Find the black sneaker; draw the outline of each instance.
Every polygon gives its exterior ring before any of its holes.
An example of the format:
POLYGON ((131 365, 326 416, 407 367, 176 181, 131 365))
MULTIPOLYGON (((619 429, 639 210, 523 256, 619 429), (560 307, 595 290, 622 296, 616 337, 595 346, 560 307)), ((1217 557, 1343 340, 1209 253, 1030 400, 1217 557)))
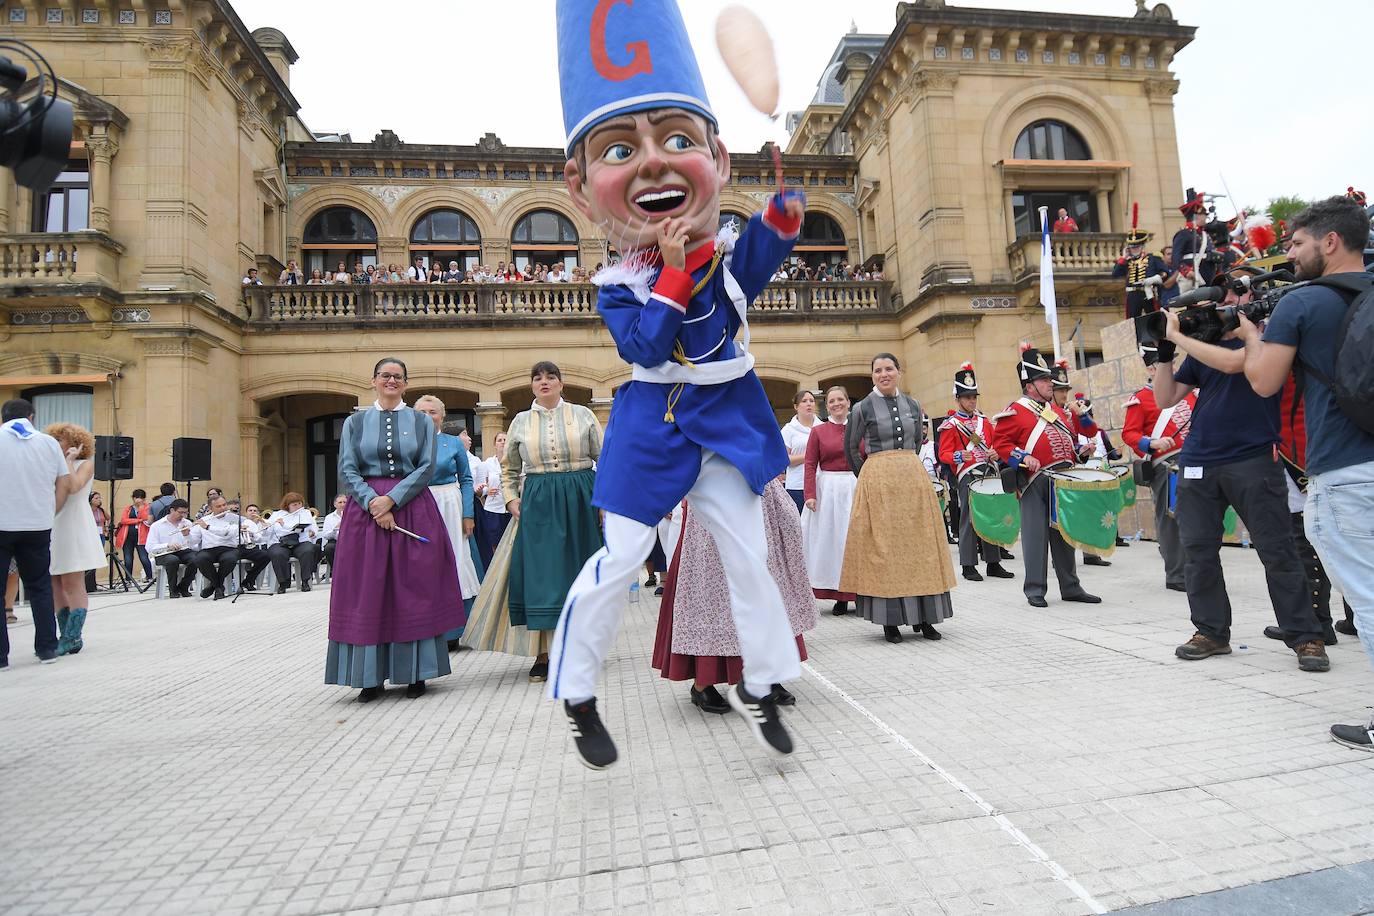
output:
POLYGON ((740 684, 732 686, 727 694, 730 705, 745 719, 757 741, 774 755, 785 756, 792 752, 793 744, 778 714, 776 701, 769 695, 759 698, 752 697, 740 684))
POLYGON ((644 583, 644 588, 655 587, 658 583, 657 573, 653 574, 650 574, 644 583))
POLYGON ((596 702, 593 698, 575 706, 565 701, 565 711, 571 723, 576 748, 582 763, 589 768, 596 770, 604 769, 614 763, 618 757, 614 743, 602 723, 596 709, 596 702))
POLYGON ((1374 752, 1374 725, 1361 726, 1337 724, 1329 728, 1333 740, 1350 747, 1368 752, 1374 752))

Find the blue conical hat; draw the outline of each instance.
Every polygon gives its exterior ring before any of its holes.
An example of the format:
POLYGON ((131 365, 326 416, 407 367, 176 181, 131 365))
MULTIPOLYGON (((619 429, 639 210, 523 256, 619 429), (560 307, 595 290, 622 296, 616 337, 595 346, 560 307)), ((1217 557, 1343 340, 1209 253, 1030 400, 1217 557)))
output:
POLYGON ((560 83, 568 154, 595 125, 619 115, 659 108, 677 107, 698 113, 716 126, 698 65, 676 0, 558 0, 556 12, 560 83))

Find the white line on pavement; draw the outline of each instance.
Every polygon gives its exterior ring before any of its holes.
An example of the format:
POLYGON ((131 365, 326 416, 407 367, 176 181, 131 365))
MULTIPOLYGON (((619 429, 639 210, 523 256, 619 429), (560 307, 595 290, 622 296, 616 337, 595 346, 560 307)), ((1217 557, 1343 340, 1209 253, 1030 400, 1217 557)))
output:
POLYGON ((908 752, 927 766, 991 818, 1019 845, 1027 851, 1034 860, 1045 866, 1055 879, 1063 884, 1095 914, 1104 914, 1109 911, 1062 867, 1052 859, 1005 815, 1001 813, 964 783, 915 746, 911 742, 813 667, 808 661, 801 667, 822 685, 866 718, 908 752))

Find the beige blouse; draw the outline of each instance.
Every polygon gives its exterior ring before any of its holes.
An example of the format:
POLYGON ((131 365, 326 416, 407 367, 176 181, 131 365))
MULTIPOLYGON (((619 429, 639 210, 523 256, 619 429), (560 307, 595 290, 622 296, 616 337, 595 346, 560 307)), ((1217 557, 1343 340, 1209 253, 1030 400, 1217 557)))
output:
POLYGON ((517 415, 508 431, 508 442, 501 473, 503 491, 508 501, 519 496, 522 474, 556 473, 591 469, 600 453, 602 429, 591 409, 561 400, 554 409, 545 409, 535 402, 530 409, 517 415))

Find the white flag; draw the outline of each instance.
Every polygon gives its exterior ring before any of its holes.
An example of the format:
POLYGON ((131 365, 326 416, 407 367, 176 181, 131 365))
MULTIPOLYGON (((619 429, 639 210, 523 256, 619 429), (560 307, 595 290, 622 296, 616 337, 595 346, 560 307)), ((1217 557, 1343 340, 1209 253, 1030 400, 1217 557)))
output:
POLYGON ((1040 301, 1045 311, 1045 319, 1052 328, 1055 360, 1059 358, 1060 352, 1056 294, 1054 283, 1052 249, 1050 234, 1050 226, 1047 207, 1038 207, 1042 225, 1042 246, 1040 266, 1040 301))

